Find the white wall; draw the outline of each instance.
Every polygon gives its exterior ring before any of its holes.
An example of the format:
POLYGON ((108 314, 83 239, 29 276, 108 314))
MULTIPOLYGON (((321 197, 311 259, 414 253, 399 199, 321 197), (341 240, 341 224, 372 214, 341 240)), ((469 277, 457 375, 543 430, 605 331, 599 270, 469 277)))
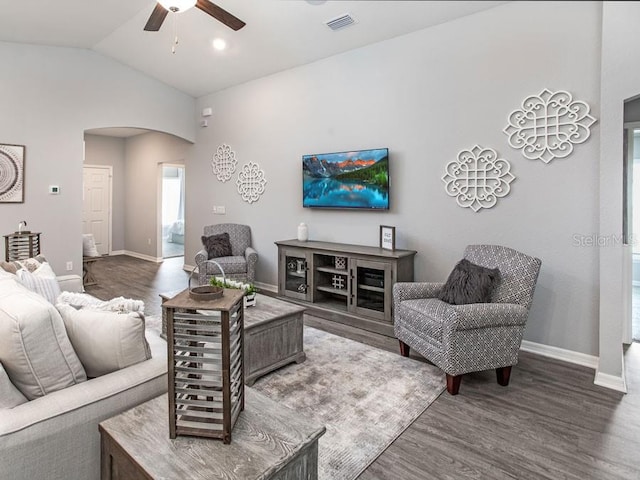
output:
MULTIPOLYGON (((173 136, 154 132, 131 137, 126 140, 125 182, 125 194, 127 205, 125 213, 125 243, 127 252, 134 253, 150 259, 160 261, 162 257, 162 246, 159 240, 161 229, 161 164, 183 164, 191 147, 190 143, 173 136)), ((185 177, 189 177, 190 172, 185 168, 185 177)))
POLYGON ((195 125, 193 98, 131 69, 88 50, 0 43, 0 62, 2 69, 0 80, 0 142, 26 145, 25 203, 21 204, 0 204, 0 233, 15 232, 19 220, 27 220, 31 229, 42 232, 43 249, 56 271, 64 274, 65 261, 73 261, 75 273, 81 273, 82 239, 82 175, 84 130, 92 128, 122 126, 146 128, 170 133, 193 141, 195 125), (52 184, 61 186, 61 195, 49 196, 46 189, 52 184))
POLYGON ((111 251, 120 251, 125 250, 125 139, 122 138, 85 134, 85 165, 100 165, 112 167, 112 234, 111 251))
POLYGON ((598 232, 598 124, 588 142, 579 146, 571 157, 548 164, 528 160, 508 146, 503 130, 508 115, 527 95, 539 93, 543 88, 567 90, 592 106, 592 114, 599 119, 600 4, 587 2, 554 3, 552 16, 547 3, 514 2, 498 8, 277 74, 198 99, 197 109, 214 108, 209 127, 200 129, 187 164, 187 264, 198 249, 203 225, 227 221, 251 224, 255 246, 260 253, 257 281, 276 285, 276 240, 296 237, 296 225, 303 220, 309 225, 311 239, 377 246, 379 224, 397 226, 398 247, 418 250, 415 262, 416 280, 444 280, 467 244, 487 242, 506 245, 541 258, 543 265, 525 339, 592 355, 598 354, 598 253, 596 249, 574 245, 574 235, 598 232), (301 208, 301 156, 305 154, 389 146, 391 170, 391 210, 385 213, 311 210, 301 208), (460 207, 445 193, 441 179, 446 163, 455 159, 458 152, 477 144, 496 149, 502 157, 511 161, 516 178, 510 195, 492 209, 476 213, 460 207), (234 180, 223 184, 213 176, 210 163, 217 146, 227 142, 236 152, 240 165, 253 160, 264 169, 267 180, 266 193, 252 206, 240 200, 234 180), (226 205, 226 216, 212 215, 212 205, 226 205))

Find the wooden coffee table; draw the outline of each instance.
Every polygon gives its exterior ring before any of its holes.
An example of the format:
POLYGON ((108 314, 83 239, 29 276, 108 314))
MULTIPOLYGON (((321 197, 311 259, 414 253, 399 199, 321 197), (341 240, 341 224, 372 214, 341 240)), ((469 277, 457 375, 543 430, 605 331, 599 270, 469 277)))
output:
POLYGON ((292 362, 301 363, 307 358, 303 350, 303 317, 304 307, 263 295, 258 295, 256 306, 245 309, 244 328, 244 336, 245 346, 244 350, 245 384, 251 386, 260 377, 292 362))
MULTIPOLYGON (((245 385, 252 386, 258 378, 292 362, 300 363, 304 361, 306 356, 303 350, 303 317, 304 307, 264 295, 258 295, 256 306, 244 308, 244 353, 245 385)), ((166 313, 163 307, 162 335, 166 338, 166 313)), ((164 302, 179 292, 159 294, 164 302)))
POLYGON ((207 438, 182 436, 173 439, 169 439, 168 410, 168 399, 165 394, 99 424, 101 439, 101 476, 102 480, 177 479, 183 480, 223 478, 227 480, 317 480, 318 440, 325 432, 325 427, 312 424, 291 410, 273 401, 252 389, 247 387, 245 410, 241 413, 233 430, 233 441, 226 446, 222 441, 207 438))

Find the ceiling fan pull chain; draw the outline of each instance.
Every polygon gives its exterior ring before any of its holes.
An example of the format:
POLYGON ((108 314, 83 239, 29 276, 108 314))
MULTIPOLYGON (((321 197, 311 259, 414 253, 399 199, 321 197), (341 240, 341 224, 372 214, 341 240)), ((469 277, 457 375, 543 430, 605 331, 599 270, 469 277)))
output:
POLYGON ((173 42, 172 49, 172 53, 175 54, 176 50, 176 46, 177 46, 179 42, 178 42, 177 21, 177 16, 174 12, 173 16, 174 44, 173 42))

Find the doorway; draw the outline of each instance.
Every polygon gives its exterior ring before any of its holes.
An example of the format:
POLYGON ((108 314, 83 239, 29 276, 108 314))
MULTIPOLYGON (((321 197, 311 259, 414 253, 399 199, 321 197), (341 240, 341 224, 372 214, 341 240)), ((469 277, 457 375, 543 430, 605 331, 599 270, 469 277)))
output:
POLYGON ((107 255, 111 253, 111 191, 112 167, 108 166, 85 165, 83 168, 83 219, 82 224, 83 234, 92 234, 95 240, 97 250, 100 255, 107 255))
POLYGON ((625 199, 623 209, 624 213, 623 226, 624 241, 627 259, 626 264, 631 263, 631 277, 632 281, 630 326, 627 326, 625 337, 630 341, 640 342, 640 122, 625 123, 624 136, 624 193, 625 199))
POLYGON ((185 169, 183 165, 162 164, 162 258, 168 258, 184 256, 184 215, 185 193, 185 169))

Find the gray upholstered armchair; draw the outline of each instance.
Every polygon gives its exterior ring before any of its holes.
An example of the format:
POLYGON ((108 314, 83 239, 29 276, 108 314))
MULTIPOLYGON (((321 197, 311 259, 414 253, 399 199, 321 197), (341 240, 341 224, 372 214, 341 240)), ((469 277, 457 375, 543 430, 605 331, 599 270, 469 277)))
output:
MULTIPOLYGON (((225 223, 223 224, 209 225, 204 227, 203 236, 218 235, 224 233, 228 233, 232 251, 230 256, 212 258, 223 268, 226 278, 250 283, 254 283, 255 279, 255 274, 258 255, 257 251, 251 247, 251 230, 249 226, 238 224, 225 223)), ((195 255, 195 262, 199 270, 199 280, 200 284, 208 283, 210 277, 222 274, 214 262, 206 262, 208 259, 208 254, 206 249, 202 249, 195 255)))
POLYGON ((504 386, 508 385, 512 366, 516 364, 525 326, 541 264, 540 260, 503 246, 487 245, 470 245, 465 250, 464 257, 474 264, 489 268, 498 268, 500 272, 500 281, 491 295, 491 303, 478 303, 462 305, 452 305, 437 298, 445 283, 396 283, 393 290, 395 333, 400 342, 401 355, 408 356, 410 347, 444 371, 447 379, 447 391, 453 395, 457 394, 463 374, 476 371, 496 369, 498 383, 504 386))

